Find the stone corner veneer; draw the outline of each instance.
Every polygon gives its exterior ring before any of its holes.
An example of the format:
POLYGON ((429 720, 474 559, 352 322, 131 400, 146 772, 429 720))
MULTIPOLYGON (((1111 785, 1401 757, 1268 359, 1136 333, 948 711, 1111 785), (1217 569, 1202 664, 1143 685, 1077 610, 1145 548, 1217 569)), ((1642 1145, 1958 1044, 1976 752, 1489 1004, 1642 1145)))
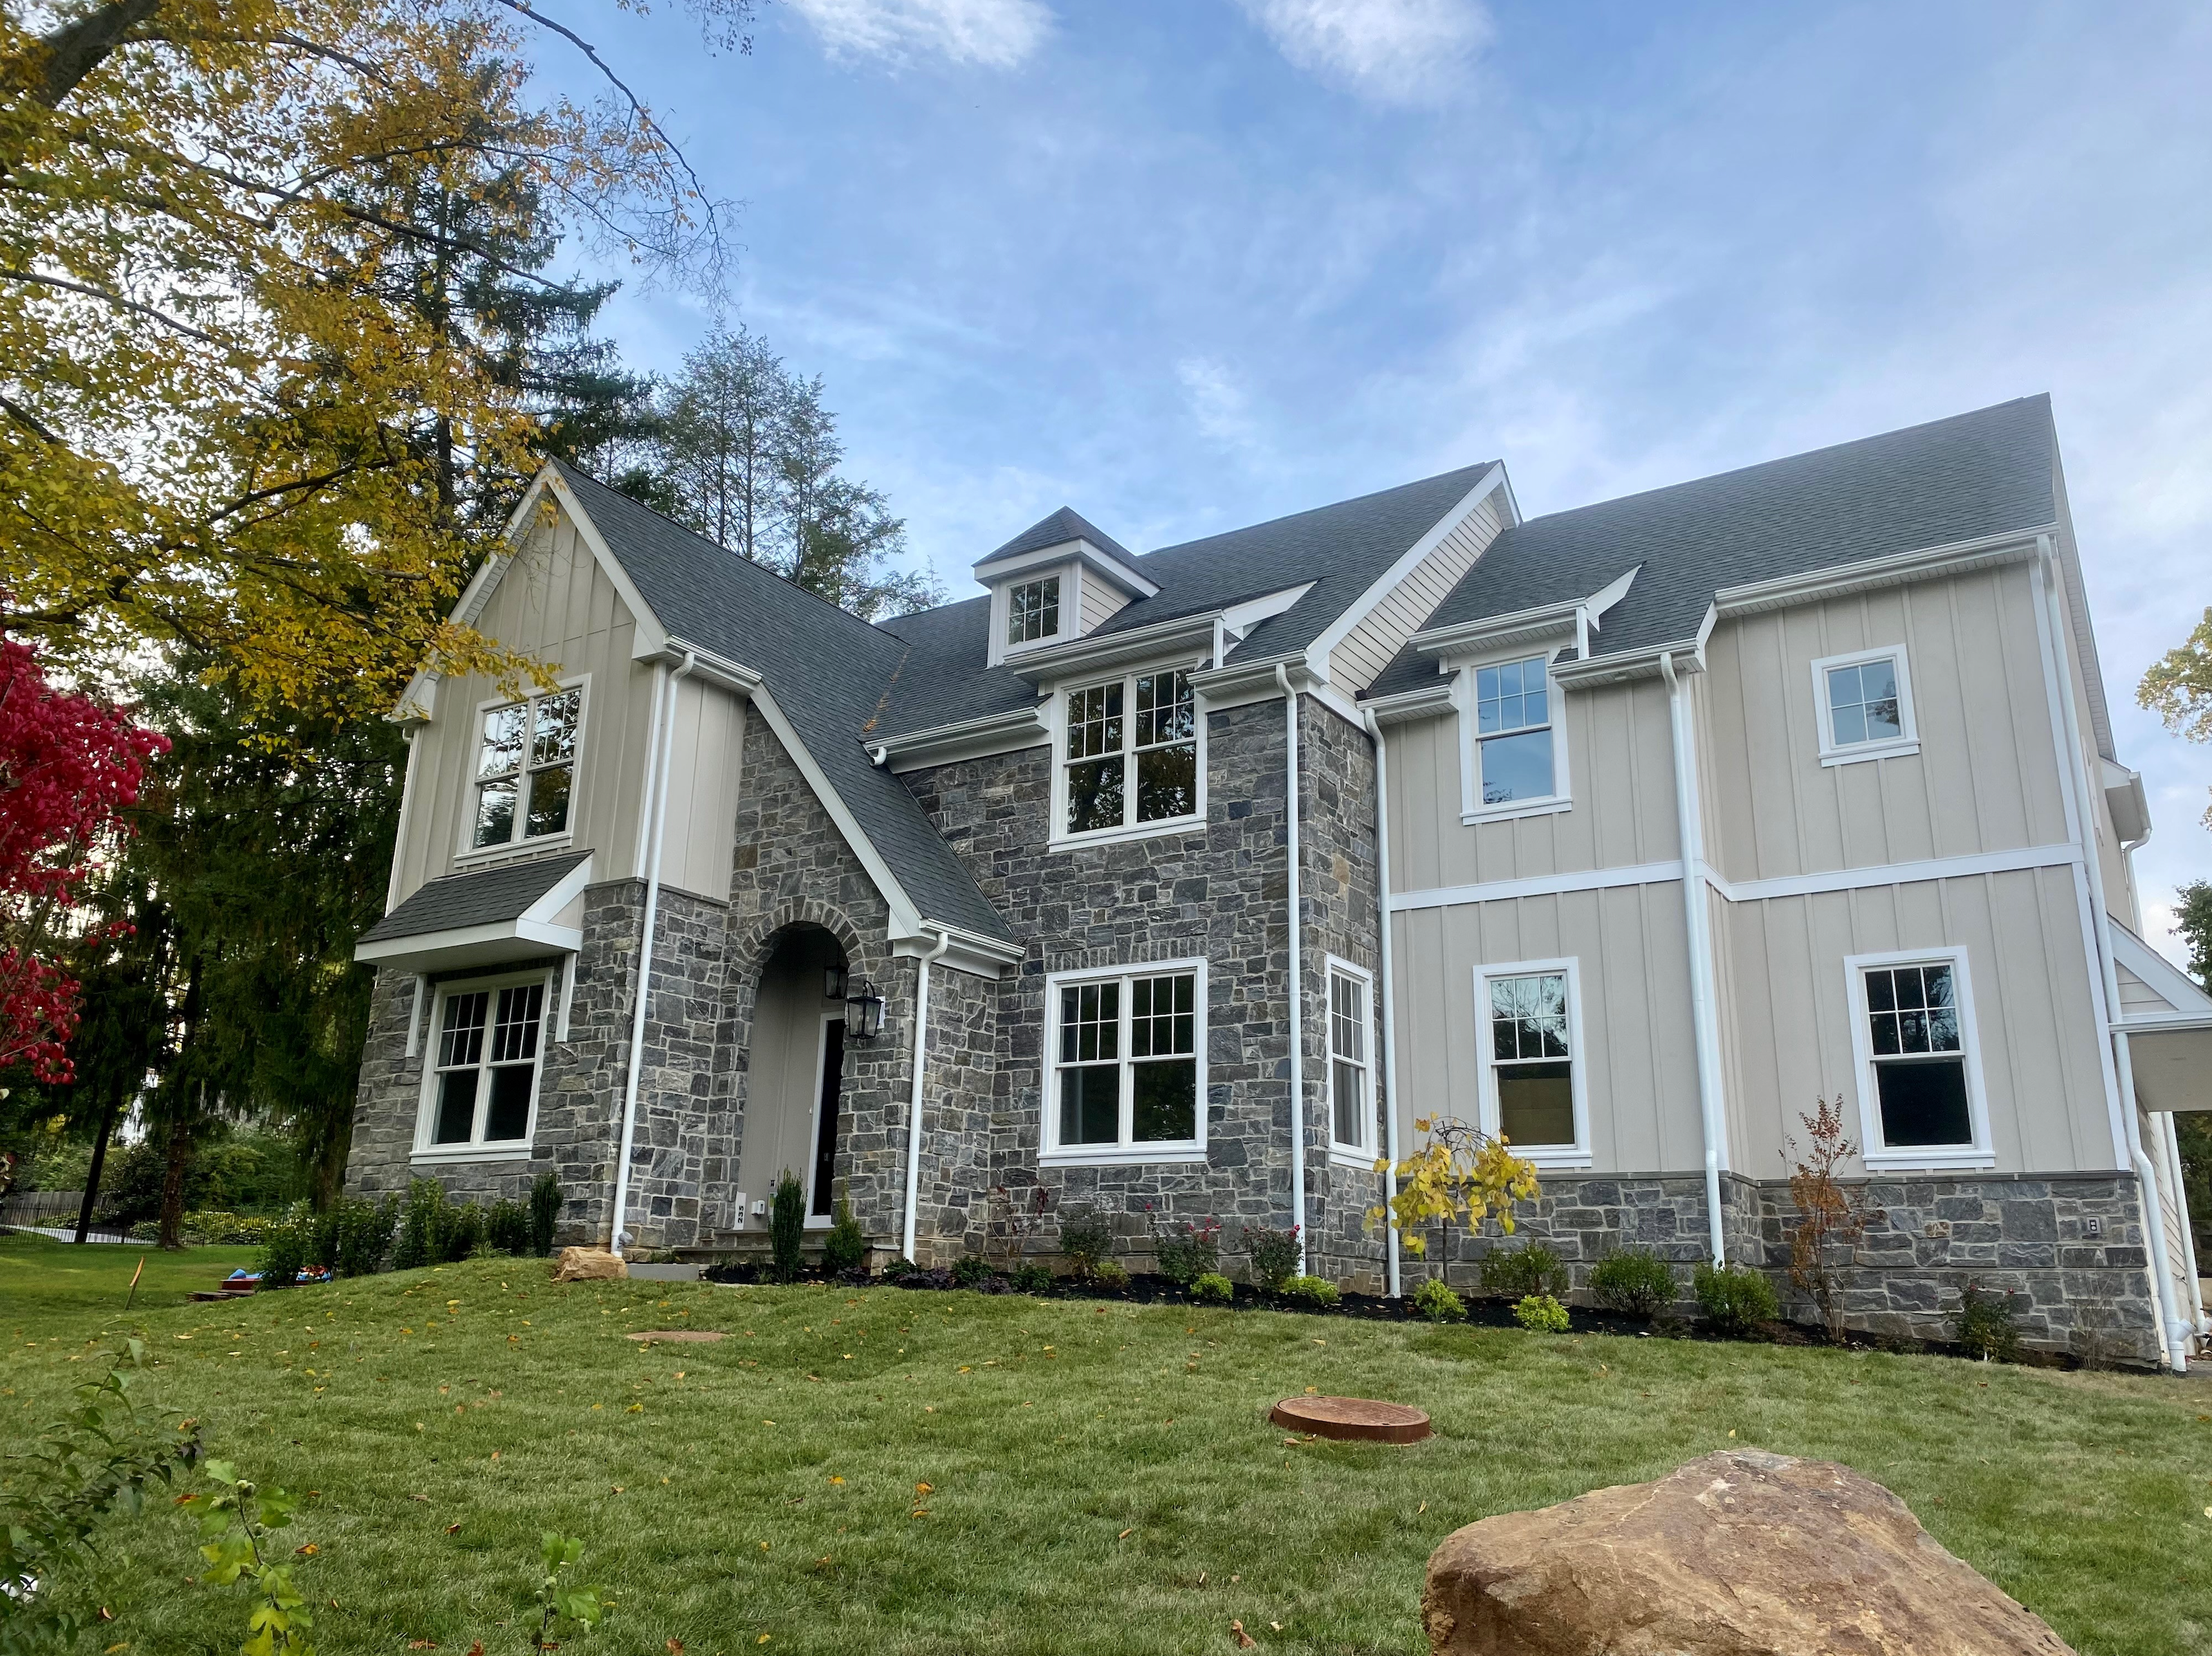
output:
POLYGON ((1893 1494, 1844 1465, 1738 1449, 1706 1455, 1650 1483, 1603 1489, 1547 1509, 1496 1516, 1455 1531, 1431 1556, 1422 1603, 1434 1656, 2071 1656, 2048 1626, 1933 1540, 1893 1494))

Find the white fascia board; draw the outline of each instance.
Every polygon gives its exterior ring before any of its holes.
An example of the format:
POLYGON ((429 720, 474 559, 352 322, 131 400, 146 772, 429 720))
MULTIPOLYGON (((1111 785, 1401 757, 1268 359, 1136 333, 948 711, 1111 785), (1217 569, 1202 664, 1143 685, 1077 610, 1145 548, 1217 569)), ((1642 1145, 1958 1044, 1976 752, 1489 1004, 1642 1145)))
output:
POLYGON ((1249 661, 1239 661, 1224 667, 1204 669, 1192 674, 1193 685, 1206 711, 1219 711, 1281 698, 1281 691, 1274 675, 1278 666, 1287 667, 1295 689, 1311 691, 1320 682, 1300 650, 1291 654, 1249 661))
POLYGON ((2131 844, 2139 844, 2149 837, 2152 823, 2147 796, 2140 773, 2100 754, 2098 761, 2100 770, 2100 788, 2120 839, 2131 844))
POLYGON ((1049 740, 1042 701, 1034 706, 888 737, 871 746, 872 758, 896 774, 1036 746, 1049 740))
POLYGON ((550 953, 576 953, 581 950, 582 929, 520 919, 356 944, 354 959, 358 962, 428 971, 494 964, 550 953))
POLYGON ((2111 926, 2114 961, 2124 966, 2168 1004, 2175 1014, 2193 1017, 2212 1015, 2212 996, 2117 918, 2111 926))
POLYGON ((594 857, 589 854, 542 896, 524 910, 519 922, 541 927, 552 924, 556 917, 582 893, 591 882, 594 868, 594 857))
POLYGON ((1640 563, 1632 566, 1607 585, 1584 600, 1593 629, 1601 630, 1602 616, 1626 595, 1644 565, 1640 563))
POLYGON ((1505 475, 1502 462, 1489 468, 1465 495, 1388 568, 1306 649, 1307 661, 1320 673, 1330 654, 1386 596, 1420 564, 1488 494, 1505 484, 1505 475))
POLYGON ((1584 600, 1577 598, 1414 634, 1410 641, 1418 654, 1431 656, 1469 656, 1573 632, 1577 612, 1584 606, 1584 600))
POLYGON ((690 676, 696 677, 747 697, 762 686, 763 676, 759 672, 675 636, 668 636, 659 652, 635 657, 643 662, 659 661, 677 667, 689 658, 692 663, 690 676))
POLYGON ((1084 539, 1079 538, 994 561, 988 560, 972 567, 976 579, 987 585, 994 585, 1025 570, 1076 560, 1115 586, 1137 597, 1152 597, 1160 590, 1158 586, 1126 563, 1084 539))
POLYGON ((999 981, 1018 969, 1026 955, 1026 947, 1021 943, 983 937, 963 928, 926 921, 927 935, 895 937, 892 941, 893 958, 918 958, 933 953, 939 935, 948 939, 948 947, 933 964, 988 980, 999 981))
POLYGON ((918 910, 776 702, 773 693, 763 682, 750 691, 750 704, 759 709, 889 906, 891 933, 895 935, 915 935, 920 934, 921 920, 918 910))
POLYGON ((1178 655, 1195 647, 1211 653, 1215 613, 1209 612, 1110 634, 1093 634, 1053 648, 1024 654, 1018 663, 1008 661, 1007 667, 1030 681, 1068 679, 1091 673, 1178 655))
POLYGON ((1386 725, 1447 715, 1455 710, 1452 682, 1449 678, 1440 678, 1436 683, 1387 697, 1370 698, 1361 705, 1373 712, 1378 722, 1386 725))
POLYGON ((1698 636, 1613 654, 1597 655, 1586 661, 1554 662, 1551 671, 1553 679, 1565 687, 1581 688, 1661 676, 1660 657, 1668 655, 1677 673, 1702 673, 1705 670, 1705 645, 1713 612, 1710 611, 1698 636))
POLYGON ((1311 581, 1227 606, 1219 613, 1224 629, 1239 642, 1260 622, 1292 609, 1317 582, 1311 581))
POLYGON ((1813 602, 1883 587, 1966 573, 1978 569, 2033 558, 2038 553, 2039 539, 2052 532, 2051 525, 1907 551, 1717 590, 1713 603, 1722 615, 1731 617, 1813 602))

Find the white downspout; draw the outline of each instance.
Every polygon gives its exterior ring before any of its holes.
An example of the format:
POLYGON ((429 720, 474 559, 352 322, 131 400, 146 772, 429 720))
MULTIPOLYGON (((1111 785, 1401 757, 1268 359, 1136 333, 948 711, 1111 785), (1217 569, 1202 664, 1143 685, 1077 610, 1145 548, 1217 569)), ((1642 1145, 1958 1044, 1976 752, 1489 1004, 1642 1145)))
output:
POLYGON ((646 896, 624 1091, 622 1125, 610 1232, 610 1247, 617 1255, 623 1254, 627 1241, 625 1225, 642 1043, 647 1012, 665 837, 668 782, 672 761, 678 683, 693 670, 696 656, 688 650, 682 663, 669 675, 666 696, 661 699, 659 728, 655 734, 655 770, 646 896))
POLYGON ((1703 855, 1686 691, 1674 669, 1671 652, 1662 652, 1658 661, 1668 695, 1691 991, 1703 1138, 1710 1252, 1716 1266, 1727 1263, 1721 1187, 1721 1149, 1725 1127, 1720 1093, 1718 1047, 1713 1003, 1712 967, 1703 855))
POLYGON ((1290 681, 1287 665, 1278 663, 1274 677, 1286 700, 1287 909, 1289 922, 1289 1016, 1291 1172, 1299 1275, 1308 1274, 1306 1177, 1303 1087, 1300 864, 1298 738, 1298 697, 1290 681))
POLYGON ((912 1262, 916 1245, 919 1166, 922 1143, 922 1116, 931 965, 950 948, 950 930, 940 930, 936 943, 918 958, 915 1020, 913 1044, 909 1123, 902 1239, 902 1257, 912 1262))
POLYGON ((1382 1180, 1386 1205, 1385 1226, 1388 1296, 1395 1298, 1401 1294, 1400 1238, 1394 1216, 1386 1209, 1396 1190, 1395 1166, 1400 1159, 1395 1038, 1395 1006, 1389 849, 1389 825, 1385 744, 1380 722, 1372 706, 1363 709, 1365 725, 1374 745, 1376 803, 1376 809, 1382 1042, 1379 1067, 1383 1081, 1385 1155, 1389 1166, 1382 1180))
POLYGON ((2090 891, 2095 943, 2104 1006, 2103 1023, 2112 1044, 2126 1147, 2140 1183, 2139 1196, 2160 1316, 2161 1344, 2168 1366, 2177 1373, 2186 1373, 2191 1324, 2179 1313, 2166 1250, 2162 1195, 2155 1168, 2142 1145, 2128 1034, 2118 1026, 2123 1009, 2112 949, 2106 892, 2096 839, 2093 796, 2087 793, 2079 721, 2055 579, 2043 581, 2051 646, 2057 660, 2059 697, 2067 746, 2063 768, 2067 786, 2076 805, 2085 872, 2090 891))

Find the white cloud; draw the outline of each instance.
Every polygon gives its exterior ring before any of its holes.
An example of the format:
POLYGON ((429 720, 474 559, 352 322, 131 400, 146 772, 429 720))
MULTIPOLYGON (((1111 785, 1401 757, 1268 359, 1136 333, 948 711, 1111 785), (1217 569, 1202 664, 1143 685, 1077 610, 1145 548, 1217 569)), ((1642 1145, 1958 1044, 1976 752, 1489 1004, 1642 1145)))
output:
POLYGON ((900 62, 928 54, 998 69, 1016 68, 1036 50, 1051 27, 1052 14, 1042 0, 790 0, 832 52, 876 57, 900 62))
POLYGON ((1184 389, 1193 419, 1204 435, 1224 447, 1248 450, 1256 446, 1259 435, 1250 411, 1249 397, 1223 363, 1209 358, 1190 357, 1177 362, 1176 373, 1184 389))
POLYGON ((1383 101, 1417 104, 1436 100, 1462 82, 1474 58, 1492 34, 1492 21, 1480 0, 1237 0, 1240 5, 1292 64, 1383 101))

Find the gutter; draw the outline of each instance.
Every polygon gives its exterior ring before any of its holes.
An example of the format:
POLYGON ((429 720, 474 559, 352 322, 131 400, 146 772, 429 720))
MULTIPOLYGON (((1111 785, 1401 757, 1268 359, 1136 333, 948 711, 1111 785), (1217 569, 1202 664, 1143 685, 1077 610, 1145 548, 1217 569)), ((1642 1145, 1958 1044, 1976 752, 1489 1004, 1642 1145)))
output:
MULTIPOLYGON (((2063 767, 2066 785, 2074 803, 2091 904, 2095 959, 2104 1002, 2102 1020, 2114 1057, 2126 1152, 2139 1179, 2139 1197, 2160 1321, 2160 1343, 2167 1366, 2176 1373, 2187 1373, 2187 1347, 2194 1330, 2178 1306, 2166 1247, 2163 1198, 2157 1172, 2142 1142, 2129 1034, 2120 1026, 2124 1019, 2100 855, 2094 840, 2094 801, 2088 795, 2079 721, 2063 644, 2062 614, 2053 581, 2041 581, 2053 652, 2058 669, 2057 687, 2066 746, 2063 767)), ((2041 547, 2045 558, 2055 556, 2047 539, 2041 547)))
POLYGON ((1659 673, 1668 686, 1678 819, 1682 858, 1686 928, 1700 1106, 1710 1252, 1715 1266, 1726 1263, 1720 1172, 1725 1125, 1720 1089, 1718 1043, 1715 1019, 1713 972, 1703 851, 1686 687, 1676 672, 1671 650, 1659 653, 1659 673))
POLYGON ((908 1140, 903 1209, 902 1257, 912 1262, 916 1244, 919 1165, 921 1148, 924 1076, 928 1020, 931 965, 950 949, 952 940, 949 930, 939 930, 937 942, 918 958, 916 1010, 913 1046, 908 1140))
POLYGON ((672 761, 678 684, 697 666, 696 654, 687 650, 683 661, 670 673, 658 731, 654 733, 658 752, 646 898, 634 999, 634 1013, 626 1071, 620 1141, 610 1225, 610 1250, 621 1256, 630 1239, 624 1226, 629 1190, 643 1037, 647 1019, 665 831, 668 779, 672 761))
POLYGON ((1287 662, 1275 667, 1275 679, 1286 701, 1286 740, 1287 903, 1289 957, 1289 1072, 1291 1166, 1299 1275, 1308 1274, 1307 1208, 1302 1040, 1302 928, 1301 925, 1298 737, 1298 695, 1291 684, 1287 662))
POLYGON ((1385 743, 1380 721, 1374 708, 1363 709, 1365 727, 1374 746, 1376 773, 1376 825, 1378 888, 1380 983, 1382 1032, 1380 1068, 1383 1081, 1385 1156, 1389 1164, 1382 1175, 1385 1215, 1387 1295, 1395 1298, 1401 1294, 1401 1245, 1395 1216, 1386 1207, 1397 1190, 1396 1166, 1400 1160, 1395 1029, 1395 1008, 1392 929, 1389 888, 1388 786, 1385 743))

